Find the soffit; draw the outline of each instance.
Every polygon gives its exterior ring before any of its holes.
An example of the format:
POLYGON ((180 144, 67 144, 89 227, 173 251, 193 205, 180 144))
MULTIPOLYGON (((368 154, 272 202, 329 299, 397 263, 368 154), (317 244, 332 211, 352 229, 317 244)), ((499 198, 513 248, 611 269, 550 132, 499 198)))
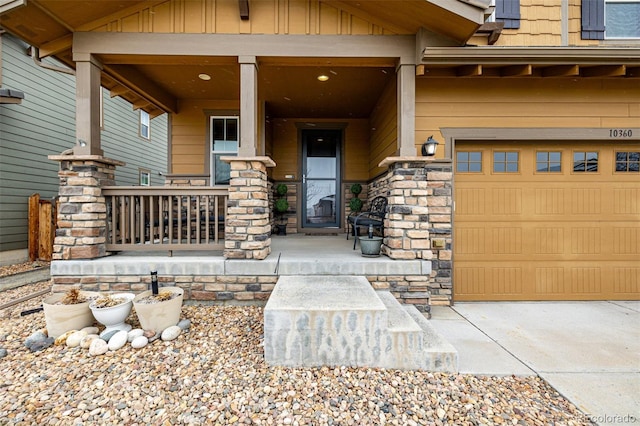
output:
POLYGON ((428 77, 554 77, 619 77, 636 78, 640 77, 640 48, 590 47, 534 47, 530 48, 520 47, 505 47, 478 46, 480 47, 463 47, 428 48, 423 51, 421 64, 417 68, 417 75, 428 77))

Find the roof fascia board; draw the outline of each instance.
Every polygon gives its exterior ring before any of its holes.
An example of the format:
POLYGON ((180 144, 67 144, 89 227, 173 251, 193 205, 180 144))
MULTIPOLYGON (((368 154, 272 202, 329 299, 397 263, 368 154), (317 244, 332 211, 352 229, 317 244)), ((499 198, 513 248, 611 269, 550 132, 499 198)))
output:
POLYGON ((482 6, 464 2, 459 0, 427 0, 428 2, 441 8, 447 10, 479 25, 483 24, 485 20, 484 17, 486 7, 482 7, 482 6))
POLYGON ((323 35, 287 35, 215 34, 117 33, 93 32, 75 32, 73 40, 73 60, 80 60, 88 55, 114 54, 135 55, 173 55, 184 56, 186 51, 190 55, 218 56, 297 57, 336 57, 340 58, 377 57, 399 58, 401 64, 416 64, 415 35, 393 35, 385 36, 355 35, 345 36, 323 35))
POLYGON ((0 0, 0 14, 5 13, 19 7, 25 6, 27 4, 27 0, 0 0))
POLYGON ((439 64, 456 65, 465 65, 479 62, 497 64, 517 64, 521 63, 542 64, 565 64, 578 63, 587 65, 591 64, 624 63, 640 63, 640 48, 618 47, 545 47, 516 48, 476 47, 428 47, 423 50, 421 63, 433 65, 439 64))

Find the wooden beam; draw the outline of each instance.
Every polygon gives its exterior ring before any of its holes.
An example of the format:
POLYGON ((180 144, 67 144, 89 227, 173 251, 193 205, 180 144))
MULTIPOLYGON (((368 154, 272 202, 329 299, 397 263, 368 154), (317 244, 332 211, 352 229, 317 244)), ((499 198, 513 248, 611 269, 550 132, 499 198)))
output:
POLYGON ((133 109, 134 111, 140 109, 146 110, 147 109, 152 109, 147 107, 152 106, 150 102, 143 98, 139 98, 139 99, 135 101, 132 103, 133 109))
POLYGON ((495 44, 499 38, 504 27, 504 22, 486 22, 476 30, 476 34, 488 34, 488 44, 491 45, 495 44))
POLYGON ((524 65, 517 65, 502 67, 500 70, 500 75, 504 77, 509 77, 532 76, 532 64, 526 64, 524 65))
POLYGON ((469 65, 456 67, 455 72, 456 70, 456 75, 460 77, 464 77, 481 76, 483 70, 482 65, 478 64, 479 65, 469 65))
POLYGON ((243 20, 249 20, 249 1, 247 0, 238 0, 240 19, 243 20))
POLYGON ((542 69, 542 77, 559 77, 580 76, 580 69, 579 65, 558 65, 556 66, 552 66, 546 67, 542 69))
POLYGON ((625 76, 626 72, 626 65, 603 65, 601 66, 596 66, 587 68, 583 67, 580 74, 584 77, 614 77, 625 76))
POLYGON ((166 91, 150 79, 138 71, 126 66, 120 65, 104 65, 104 71, 123 85, 136 92, 160 108, 166 111, 177 112, 177 100, 166 91))
POLYGON ((39 47, 39 59, 41 59, 50 56, 56 55, 64 51, 68 50, 72 48, 73 34, 68 34, 64 36, 46 43, 39 47))
POLYGON ((130 91, 131 90, 126 87, 121 85, 118 85, 110 89, 110 97, 112 98, 124 95, 130 91))

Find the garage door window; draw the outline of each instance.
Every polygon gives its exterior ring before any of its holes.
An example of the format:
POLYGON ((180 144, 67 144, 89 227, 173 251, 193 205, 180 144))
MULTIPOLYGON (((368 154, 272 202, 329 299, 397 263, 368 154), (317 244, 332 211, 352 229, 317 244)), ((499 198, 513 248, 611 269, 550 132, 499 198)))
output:
POLYGON ((561 152, 553 151, 538 151, 536 154, 536 171, 543 173, 547 172, 552 173, 556 173, 561 172, 561 152))
POLYGON ((468 172, 477 173, 482 172, 482 153, 478 151, 458 151, 456 158, 456 168, 457 172, 468 172))
POLYGON ((573 166, 573 172, 598 172, 598 152, 593 152, 575 151, 573 155, 574 159, 573 166))
POLYGON ((494 158, 493 171, 497 173, 517 173, 519 170, 519 153, 512 151, 494 151, 494 158))
POLYGON ((615 168, 616 172, 640 172, 640 152, 616 152, 616 166, 615 168))

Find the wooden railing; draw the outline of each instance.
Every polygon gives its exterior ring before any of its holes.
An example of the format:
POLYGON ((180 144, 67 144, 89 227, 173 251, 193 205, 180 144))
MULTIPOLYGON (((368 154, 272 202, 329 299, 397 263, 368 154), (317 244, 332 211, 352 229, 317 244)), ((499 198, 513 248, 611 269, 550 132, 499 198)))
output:
POLYGON ((226 188, 194 187, 136 187, 104 187, 103 192, 107 206, 107 238, 106 247, 107 251, 131 251, 224 250, 224 232, 228 192, 226 188))

